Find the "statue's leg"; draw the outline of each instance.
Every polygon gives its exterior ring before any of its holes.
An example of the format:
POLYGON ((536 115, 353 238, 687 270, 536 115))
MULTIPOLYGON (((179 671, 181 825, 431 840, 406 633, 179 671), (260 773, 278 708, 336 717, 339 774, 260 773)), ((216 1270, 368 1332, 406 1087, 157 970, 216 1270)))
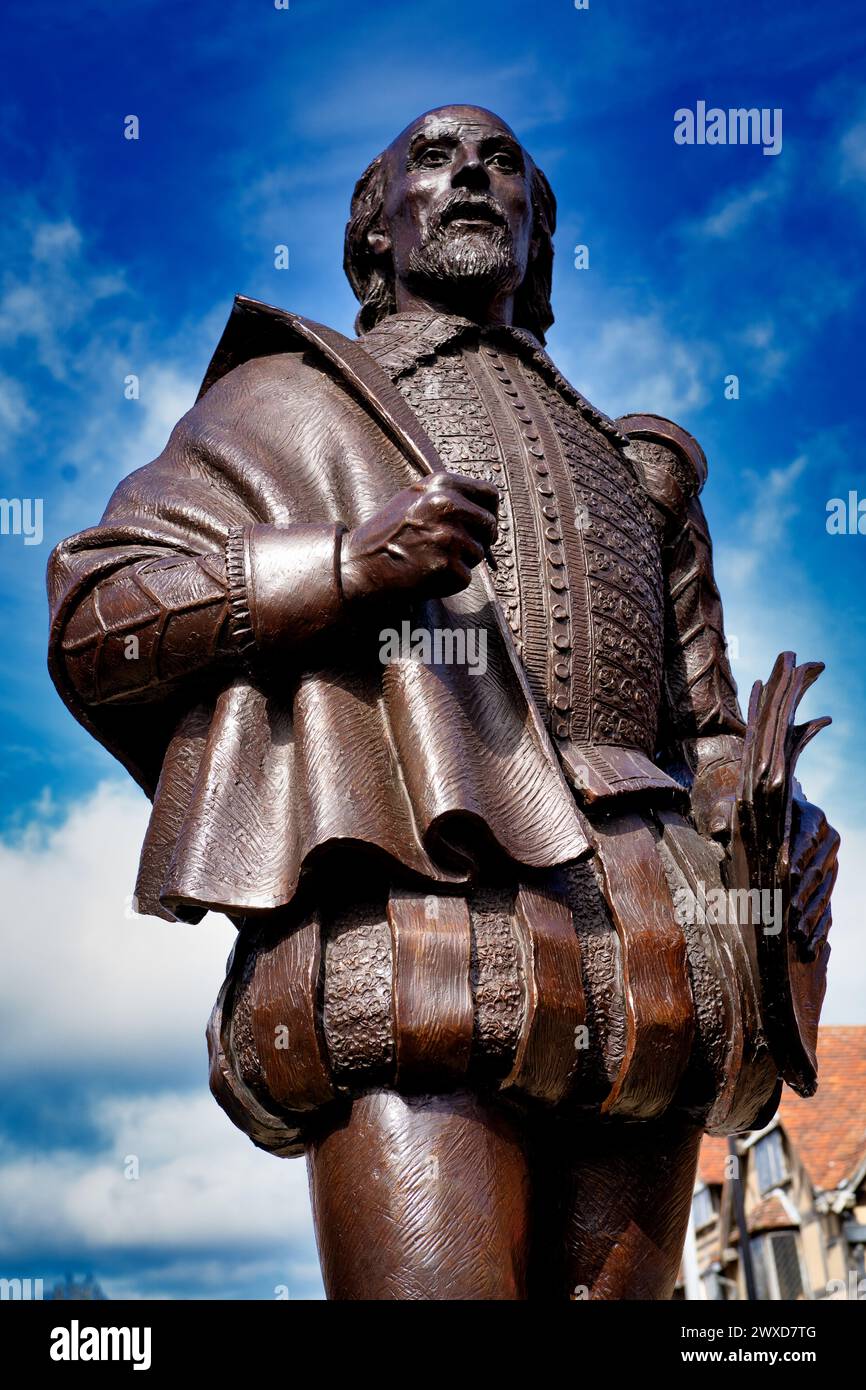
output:
POLYGON ((576 1123, 558 1119, 544 1128, 532 1166, 539 1195, 530 1296, 549 1299, 666 1300, 672 1297, 688 1222, 702 1130, 679 1116, 639 1122, 603 1121, 576 1123))
POLYGON ((390 1090, 375 1090, 354 1099, 349 1115, 312 1135, 306 1149, 315 1224, 326 1293, 330 1299, 518 1300, 525 1299, 530 1197, 529 1170, 519 1119, 466 1091, 427 1096, 406 1096, 390 1090))

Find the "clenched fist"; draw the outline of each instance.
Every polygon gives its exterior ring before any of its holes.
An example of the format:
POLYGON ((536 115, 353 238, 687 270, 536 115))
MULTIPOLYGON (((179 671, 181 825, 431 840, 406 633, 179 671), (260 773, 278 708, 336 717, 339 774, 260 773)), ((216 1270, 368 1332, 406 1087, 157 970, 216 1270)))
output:
POLYGON ((347 601, 390 592, 410 592, 419 597, 443 597, 457 592, 469 585, 472 568, 481 562, 497 533, 498 492, 494 484, 442 471, 424 479, 396 494, 376 515, 343 537, 341 564, 343 592, 347 601))

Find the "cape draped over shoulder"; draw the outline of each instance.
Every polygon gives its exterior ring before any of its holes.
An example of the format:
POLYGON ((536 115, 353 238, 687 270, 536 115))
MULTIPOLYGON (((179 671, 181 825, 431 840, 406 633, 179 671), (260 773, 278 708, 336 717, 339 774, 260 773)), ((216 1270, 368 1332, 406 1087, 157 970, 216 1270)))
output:
POLYGON ((470 880, 478 838, 491 839, 517 863, 540 868, 574 861, 587 853, 586 823, 554 760, 534 731, 478 576, 463 594, 413 607, 412 626, 485 628, 488 666, 482 674, 457 664, 381 663, 378 633, 335 630, 289 657, 282 671, 258 672, 254 663, 191 678, 156 701, 84 705, 68 677, 59 641, 70 613, 92 586, 121 566, 162 555, 222 552, 231 527, 327 522, 353 527, 373 514, 390 495, 418 479, 418 471, 338 373, 294 333, 292 316, 239 300, 193 408, 176 426, 162 454, 119 484, 99 524, 60 543, 50 558, 48 576, 51 623, 49 669, 60 694, 76 718, 124 765, 154 803, 135 888, 139 911, 170 919, 198 920, 208 908, 236 917, 289 904, 304 874, 346 850, 372 852, 417 882, 458 890, 470 880))

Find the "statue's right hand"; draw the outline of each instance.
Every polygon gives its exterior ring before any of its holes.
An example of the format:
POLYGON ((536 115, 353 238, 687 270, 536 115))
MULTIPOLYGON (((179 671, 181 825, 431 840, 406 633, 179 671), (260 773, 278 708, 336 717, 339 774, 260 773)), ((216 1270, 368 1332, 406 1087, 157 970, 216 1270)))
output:
POLYGON ((419 597, 443 597, 457 592, 469 585, 472 568, 481 562, 497 534, 498 491, 492 483, 442 471, 421 480, 393 496, 379 512, 343 537, 341 566, 343 592, 347 601, 390 592, 410 592, 419 597))

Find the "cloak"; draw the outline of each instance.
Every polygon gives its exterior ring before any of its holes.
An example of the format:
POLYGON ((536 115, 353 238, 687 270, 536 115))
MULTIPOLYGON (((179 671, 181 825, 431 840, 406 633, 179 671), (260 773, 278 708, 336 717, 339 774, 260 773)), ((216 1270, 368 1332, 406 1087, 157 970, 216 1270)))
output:
POLYGON ((464 593, 414 606, 413 627, 486 629, 487 670, 400 660, 382 665, 375 631, 335 630, 294 654, 281 670, 258 670, 254 662, 190 681, 149 702, 85 705, 70 680, 60 646, 66 620, 91 587, 123 565, 159 556, 222 553, 230 528, 264 522, 280 526, 327 522, 352 528, 373 515, 390 495, 418 480, 418 462, 372 411, 357 384, 316 343, 346 339, 285 313, 239 297, 193 409, 177 424, 161 456, 120 482, 99 524, 58 544, 47 568, 51 623, 49 668, 58 691, 75 717, 124 765, 153 802, 135 890, 141 913, 195 921, 209 908, 237 918, 287 905, 310 874, 346 871, 358 852, 378 858, 409 885, 458 892, 471 882, 480 846, 494 844, 519 864, 542 868, 574 862, 589 851, 586 821, 519 682, 478 570, 464 593))

